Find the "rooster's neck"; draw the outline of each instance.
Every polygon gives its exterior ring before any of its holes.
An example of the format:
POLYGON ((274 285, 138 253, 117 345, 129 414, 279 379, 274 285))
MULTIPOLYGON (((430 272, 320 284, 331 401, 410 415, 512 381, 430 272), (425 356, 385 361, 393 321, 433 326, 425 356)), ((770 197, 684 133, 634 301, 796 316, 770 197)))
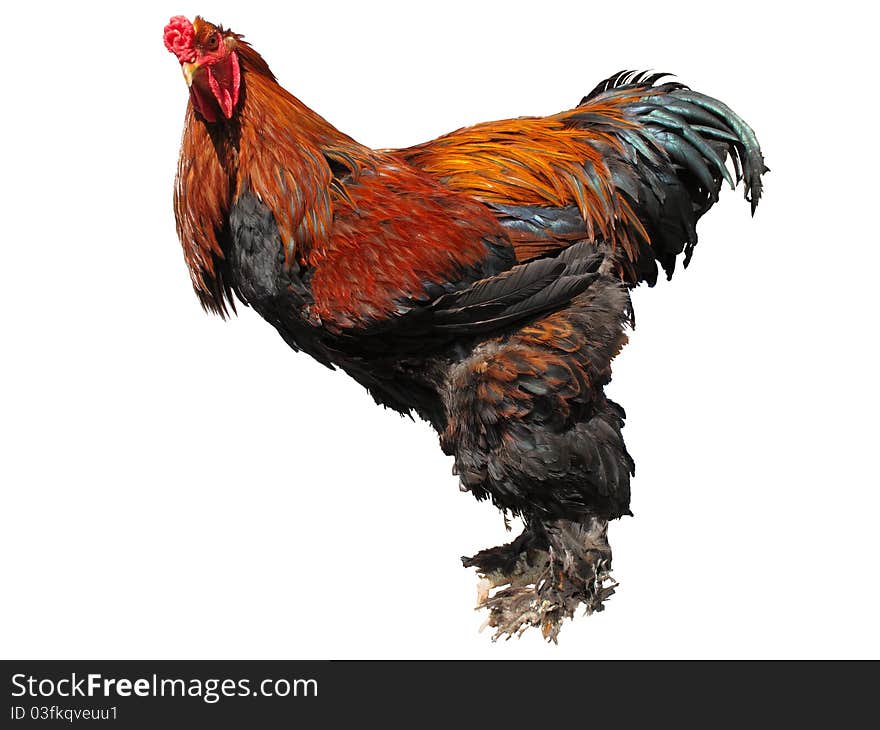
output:
POLYGON ((370 167, 373 152, 345 135, 268 77, 243 67, 242 95, 237 112, 230 121, 207 123, 189 106, 178 172, 175 200, 179 234, 194 288, 205 308, 223 315, 232 303, 232 293, 226 270, 226 236, 224 224, 235 201, 244 194, 253 194, 273 212, 288 263, 306 261, 309 251, 325 242, 331 231, 333 198, 331 161, 341 157, 363 167, 370 167))
POLYGON ((284 246, 287 260, 305 262, 310 249, 323 243, 330 232, 332 215, 332 177, 331 160, 342 153, 367 167, 373 153, 336 128, 271 79, 259 74, 246 75, 245 94, 240 111, 234 198, 246 193, 255 194, 273 213, 284 246))
POLYGON ((243 128, 251 126, 267 141, 287 146, 291 143, 297 146, 308 146, 318 148, 325 145, 336 145, 341 143, 356 144, 349 136, 343 133, 285 89, 276 81, 261 74, 248 73, 246 69, 243 97, 239 116, 243 128))

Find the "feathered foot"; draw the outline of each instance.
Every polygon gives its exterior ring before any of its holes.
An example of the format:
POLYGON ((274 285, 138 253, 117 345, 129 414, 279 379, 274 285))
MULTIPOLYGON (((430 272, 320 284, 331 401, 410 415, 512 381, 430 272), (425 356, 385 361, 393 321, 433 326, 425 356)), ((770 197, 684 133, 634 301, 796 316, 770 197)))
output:
POLYGON ((617 584, 610 576, 611 550, 607 540, 607 520, 588 516, 581 522, 561 520, 531 525, 514 541, 506 545, 482 551, 473 557, 461 559, 466 567, 477 567, 481 577, 478 587, 478 608, 489 608, 488 625, 496 629, 493 640, 521 635, 529 626, 540 627, 544 638, 555 643, 564 619, 572 617, 580 604, 584 603, 587 614, 604 609, 603 602, 614 593, 617 584))

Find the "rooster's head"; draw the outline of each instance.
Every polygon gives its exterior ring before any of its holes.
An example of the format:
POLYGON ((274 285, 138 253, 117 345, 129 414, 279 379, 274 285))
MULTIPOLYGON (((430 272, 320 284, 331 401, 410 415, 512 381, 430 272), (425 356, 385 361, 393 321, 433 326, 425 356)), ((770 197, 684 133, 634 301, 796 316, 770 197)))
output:
POLYGON ((239 103, 241 93, 242 73, 239 56, 243 47, 249 49, 240 36, 198 17, 192 23, 184 16, 174 16, 164 28, 164 41, 166 48, 178 58, 189 89, 194 108, 208 123, 232 118, 239 103))

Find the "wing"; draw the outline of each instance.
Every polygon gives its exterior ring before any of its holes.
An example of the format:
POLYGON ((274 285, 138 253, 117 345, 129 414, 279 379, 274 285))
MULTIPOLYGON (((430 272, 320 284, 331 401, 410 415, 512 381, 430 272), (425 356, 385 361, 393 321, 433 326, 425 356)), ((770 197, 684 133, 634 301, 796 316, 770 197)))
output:
POLYGON ((341 347, 349 340, 362 355, 391 348, 398 354, 409 349, 423 350, 433 342, 480 335, 563 305, 591 285, 602 258, 591 245, 576 246, 557 257, 517 265, 514 247, 506 230, 484 205, 395 160, 379 158, 370 169, 350 170, 336 178, 336 190, 345 192, 335 199, 333 221, 328 241, 308 253, 311 295, 309 317, 337 337, 341 347))
POLYGON ((599 84, 575 109, 545 118, 524 118, 488 123, 462 129, 428 143, 396 152, 407 162, 433 175, 450 188, 471 195, 486 204, 509 234, 519 262, 545 256, 584 239, 620 249, 621 274, 631 281, 656 281, 658 262, 671 277, 677 256, 684 252, 686 266, 697 240, 695 225, 700 216, 716 201, 723 180, 733 186, 741 180, 753 212, 761 194, 761 176, 766 170, 754 132, 728 106, 677 83, 654 84, 664 76, 622 72, 599 84), (726 157, 732 159, 733 174, 726 168, 726 157))

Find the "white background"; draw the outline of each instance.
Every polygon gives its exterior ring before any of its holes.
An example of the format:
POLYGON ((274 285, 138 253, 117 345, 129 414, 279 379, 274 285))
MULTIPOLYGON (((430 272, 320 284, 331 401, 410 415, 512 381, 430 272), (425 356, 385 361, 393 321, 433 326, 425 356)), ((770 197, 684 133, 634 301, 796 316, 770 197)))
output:
POLYGON ((687 657, 878 657, 878 541, 876 286, 877 84, 864 4, 684 3, 332 3, 178 2, 139 8, 117 4, 33 4, 4 17, 2 228, 2 456, 0 653, 4 658, 687 657), (228 323, 203 315, 190 288, 174 228, 170 197, 187 94, 176 60, 162 46, 162 26, 177 13, 202 14, 247 35, 290 90, 356 139, 376 147, 409 145, 476 121, 568 109, 600 79, 621 68, 669 69, 690 85, 731 105, 756 129, 770 167, 765 200, 752 220, 740 192, 729 192, 702 222, 693 266, 670 282, 634 292, 638 326, 618 362, 610 394, 627 408, 626 441, 638 464, 631 517, 610 528, 619 590, 604 613, 567 623, 555 648, 534 633, 493 646, 474 606, 476 577, 457 557, 508 540, 498 511, 461 493, 431 429, 378 408, 354 382, 295 353, 250 310, 228 323))

